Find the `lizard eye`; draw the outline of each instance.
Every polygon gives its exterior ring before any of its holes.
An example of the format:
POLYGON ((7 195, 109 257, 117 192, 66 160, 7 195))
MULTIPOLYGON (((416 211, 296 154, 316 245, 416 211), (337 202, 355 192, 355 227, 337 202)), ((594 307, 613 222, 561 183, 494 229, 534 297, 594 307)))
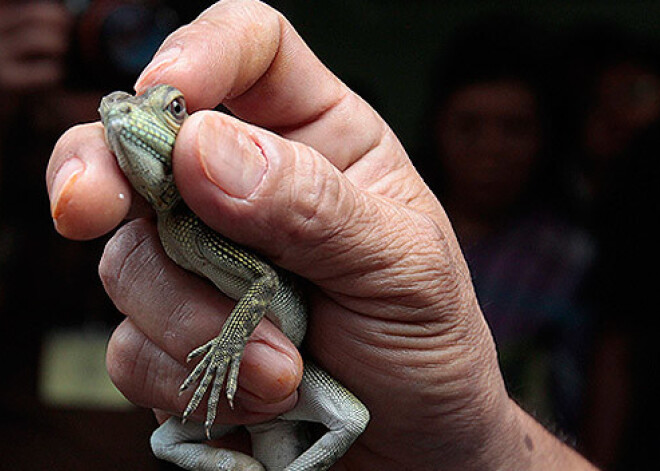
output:
POLYGON ((186 114, 186 106, 183 97, 177 97, 172 100, 168 105, 167 110, 177 121, 181 121, 185 118, 186 114))

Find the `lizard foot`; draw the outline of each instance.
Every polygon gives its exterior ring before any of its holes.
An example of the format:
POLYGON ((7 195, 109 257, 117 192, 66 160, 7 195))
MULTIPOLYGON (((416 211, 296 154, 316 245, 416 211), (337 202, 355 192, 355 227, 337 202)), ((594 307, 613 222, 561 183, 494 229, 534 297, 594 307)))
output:
POLYGON ((215 419, 221 391, 226 378, 225 394, 232 410, 234 406, 233 400, 237 389, 239 369, 245 342, 240 339, 234 342, 225 340, 226 335, 222 334, 192 351, 188 356, 188 361, 203 355, 202 359, 180 386, 179 394, 181 394, 194 383, 201 378, 200 382, 186 408, 181 419, 185 422, 189 417, 199 406, 207 391, 211 386, 207 406, 207 414, 204 426, 208 437, 210 438, 210 431, 215 419))
MULTIPOLYGON (((169 461, 186 470, 201 471, 265 471, 264 466, 253 458, 236 451, 213 447, 203 442, 206 432, 202 428, 201 424, 193 423, 182 424, 174 418, 170 418, 159 427, 153 434, 151 438, 151 445, 155 455, 159 458, 169 461)), ((213 438, 217 439, 235 430, 237 426, 225 425, 214 425, 212 431, 213 438)))

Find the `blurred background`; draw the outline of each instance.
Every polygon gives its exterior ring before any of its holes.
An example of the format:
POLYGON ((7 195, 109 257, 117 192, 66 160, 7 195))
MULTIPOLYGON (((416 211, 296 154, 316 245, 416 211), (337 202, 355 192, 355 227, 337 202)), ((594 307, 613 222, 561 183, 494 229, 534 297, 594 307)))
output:
MULTIPOLYGON (((659 2, 535 0, 531 2, 351 0, 285 0, 268 2, 284 13, 324 63, 383 116, 400 138, 420 172, 446 208, 463 247, 481 304, 495 337, 506 382, 513 397, 546 426, 605 469, 636 469, 655 464, 654 447, 660 437, 655 337, 652 320, 659 253, 650 226, 658 217, 658 170, 660 95, 659 2)), ((131 90, 134 80, 167 33, 195 18, 211 1, 119 0, 21 1, 0 0, 0 241, 0 346, 3 384, 0 393, 0 469, 97 469, 170 469, 152 459, 147 440, 156 423, 151 414, 124 402, 108 381, 103 364, 105 341, 121 317, 105 296, 95 271, 105 240, 81 243, 63 240, 53 229, 43 180, 46 163, 56 139, 71 125, 96 120, 99 97, 115 89, 131 90)))

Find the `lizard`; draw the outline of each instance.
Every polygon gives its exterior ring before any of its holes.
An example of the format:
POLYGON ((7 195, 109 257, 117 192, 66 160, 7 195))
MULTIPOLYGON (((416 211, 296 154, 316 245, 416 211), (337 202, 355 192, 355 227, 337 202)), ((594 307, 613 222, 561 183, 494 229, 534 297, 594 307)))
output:
POLYGON ((138 95, 117 91, 103 97, 99 108, 106 141, 124 175, 139 194, 147 200, 155 211, 158 234, 165 252, 177 265, 209 280, 236 303, 218 335, 191 352, 187 360, 202 357, 181 385, 180 394, 194 384, 199 383, 182 415, 182 420, 172 416, 153 433, 150 444, 155 455, 189 470, 274 471, 306 471, 327 469, 343 455, 366 427, 370 418, 367 407, 349 391, 305 355, 298 402, 292 410, 267 423, 246 426, 251 436, 253 457, 234 451, 210 447, 204 440, 220 437, 233 431, 234 426, 214 424, 223 389, 229 404, 233 409, 242 354, 250 336, 263 317, 270 319, 299 348, 303 340, 307 323, 307 310, 301 290, 292 275, 253 251, 229 240, 210 228, 188 207, 177 189, 172 170, 172 152, 177 134, 188 114, 183 94, 174 87, 161 83, 138 95), (186 420, 202 403, 208 393, 206 419, 204 425, 186 420), (325 429, 313 436, 308 422, 324 424, 325 429))

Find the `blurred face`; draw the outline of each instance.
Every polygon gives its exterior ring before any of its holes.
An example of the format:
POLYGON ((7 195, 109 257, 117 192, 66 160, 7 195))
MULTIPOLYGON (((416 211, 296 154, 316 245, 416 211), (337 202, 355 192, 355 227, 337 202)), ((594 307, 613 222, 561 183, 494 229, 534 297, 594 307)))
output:
POLYGON ((540 126, 537 101, 531 89, 521 82, 513 80, 497 80, 469 85, 455 92, 448 101, 444 113, 439 117, 437 125, 437 136, 443 168, 446 172, 447 184, 446 193, 449 201, 473 212, 492 214, 505 210, 516 202, 529 180, 541 143, 540 126))
POLYGON ((596 88, 596 102, 587 117, 583 136, 585 148, 590 157, 606 161, 618 156, 638 133, 649 125, 660 116, 660 77, 641 66, 625 62, 611 67, 603 72, 596 88))

